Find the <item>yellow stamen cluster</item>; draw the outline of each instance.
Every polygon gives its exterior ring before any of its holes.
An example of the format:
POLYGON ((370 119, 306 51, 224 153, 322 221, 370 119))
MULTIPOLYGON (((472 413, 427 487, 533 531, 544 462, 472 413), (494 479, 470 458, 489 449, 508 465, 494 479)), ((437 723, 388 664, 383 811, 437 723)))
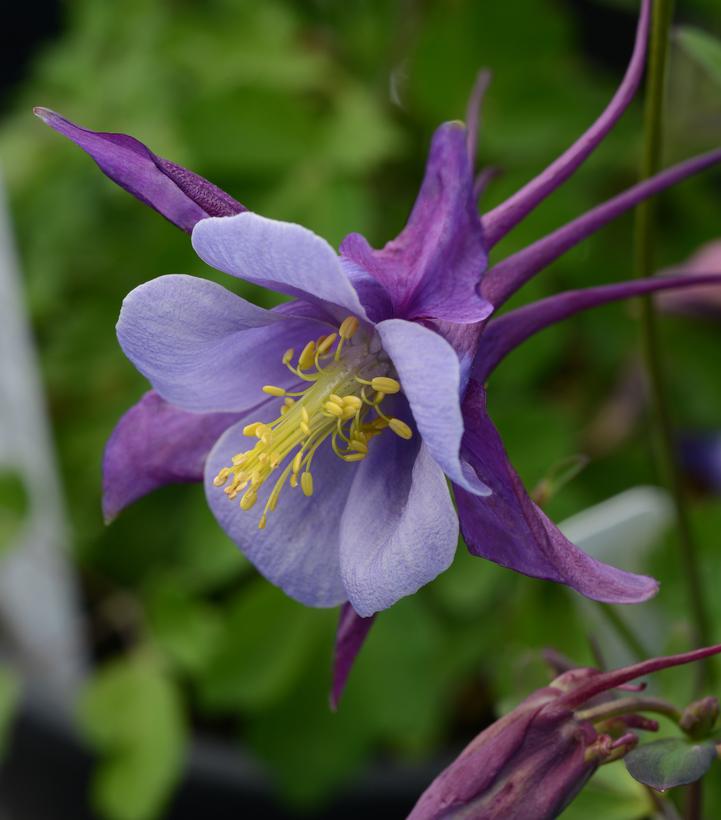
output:
POLYGON ((247 511, 255 505, 260 488, 273 472, 283 466, 266 503, 258 525, 261 530, 265 527, 268 514, 275 510, 281 491, 287 482, 293 489, 299 486, 306 497, 313 496, 314 486, 311 465, 314 456, 321 444, 328 439, 336 455, 345 462, 359 462, 366 457, 370 441, 387 428, 403 439, 412 438, 412 429, 403 420, 385 415, 380 408, 385 396, 398 393, 402 387, 397 380, 387 375, 391 364, 382 356, 370 354, 366 346, 354 345, 352 341, 360 326, 357 318, 349 316, 340 324, 338 331, 307 343, 297 358, 293 349, 286 350, 281 361, 301 382, 300 388, 292 391, 273 385, 266 385, 261 389, 267 395, 283 399, 279 417, 270 423, 254 422, 242 429, 244 435, 258 440, 252 448, 233 457, 231 465, 221 469, 214 480, 215 486, 222 487, 230 500, 240 497, 240 508, 247 511), (370 375, 380 369, 384 375, 370 375))

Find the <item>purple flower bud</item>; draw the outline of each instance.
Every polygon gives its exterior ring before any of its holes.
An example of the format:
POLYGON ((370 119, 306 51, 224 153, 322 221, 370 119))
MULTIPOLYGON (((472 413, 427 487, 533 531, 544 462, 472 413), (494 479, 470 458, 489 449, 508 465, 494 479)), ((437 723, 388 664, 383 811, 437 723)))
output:
MULTIPOLYGON (((472 741, 454 762, 441 773, 419 799, 407 820, 437 820, 451 818, 473 818, 477 820, 548 820, 557 816, 574 798, 599 766, 623 757, 639 740, 628 728, 655 730, 657 724, 635 713, 636 707, 660 709, 658 699, 631 698, 616 702, 608 693, 647 673, 701 659, 721 651, 721 645, 680 655, 655 659, 607 673, 591 669, 573 669, 565 672, 548 686, 533 693, 511 712, 486 729, 472 741), (619 714, 618 703, 628 704, 628 714, 619 714), (614 728, 609 717, 623 719, 614 728)), ((708 714, 713 710, 705 700, 696 705, 698 713, 708 714)))
POLYGON ((573 710, 563 704, 563 690, 553 685, 535 692, 514 710, 482 732, 434 782, 422 796, 409 816, 409 820, 436 820, 440 818, 500 818, 515 820, 532 817, 536 820, 555 817, 571 801, 604 759, 613 753, 611 738, 599 737, 590 722, 576 720, 573 710))

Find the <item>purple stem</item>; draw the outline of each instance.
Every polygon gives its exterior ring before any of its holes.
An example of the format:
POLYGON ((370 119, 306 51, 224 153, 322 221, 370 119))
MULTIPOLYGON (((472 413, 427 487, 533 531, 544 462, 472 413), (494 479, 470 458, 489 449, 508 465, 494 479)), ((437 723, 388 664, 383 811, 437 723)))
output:
POLYGON ((591 210, 522 250, 503 260, 488 270, 483 279, 481 286, 482 295, 497 308, 533 276, 583 240, 623 213, 649 198, 691 176, 721 162, 721 149, 717 149, 674 166, 642 182, 591 210))
POLYGON ((616 93, 599 119, 563 154, 544 171, 507 200, 485 215, 482 221, 489 248, 493 246, 541 202, 570 177, 601 142, 620 118, 634 97, 643 74, 650 19, 651 0, 642 0, 634 50, 624 78, 616 93))

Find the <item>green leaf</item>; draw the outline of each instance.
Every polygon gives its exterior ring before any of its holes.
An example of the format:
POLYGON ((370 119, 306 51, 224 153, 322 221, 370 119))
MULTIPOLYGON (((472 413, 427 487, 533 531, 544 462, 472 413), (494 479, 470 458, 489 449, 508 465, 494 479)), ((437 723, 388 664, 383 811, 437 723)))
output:
POLYGON ((622 766, 613 765, 601 767, 561 816, 565 820, 586 820, 593 817, 601 817, 605 820, 642 820, 653 815, 654 805, 647 790, 632 778, 622 766))
POLYGON ((22 524, 28 511, 29 503, 26 489, 20 476, 14 471, 5 469, 0 471, 0 553, 9 546, 22 524))
POLYGON ((378 700, 357 698, 350 693, 337 713, 331 711, 328 704, 330 677, 328 648, 319 646, 308 656, 308 663, 287 697, 275 704, 266 713, 251 715, 245 737, 257 754, 271 765, 285 800, 304 811, 309 816, 318 816, 316 810, 345 781, 349 781, 369 754, 375 732, 374 708, 378 700))
POLYGON ((7 748, 12 722, 19 702, 21 690, 20 682, 16 675, 6 667, 0 667, 0 760, 4 755, 7 748))
POLYGON ((201 701, 211 710, 228 709, 257 709, 266 707, 288 692, 306 664, 309 648, 316 643, 319 627, 323 627, 327 620, 324 613, 303 607, 262 579, 245 589, 234 601, 225 616, 223 633, 219 637, 200 684, 201 701))
POLYGON ((669 738, 642 745, 631 752, 625 758, 627 770, 636 780, 659 791, 663 791, 681 785, 692 783, 698 780, 708 771, 717 755, 715 743, 710 740, 699 743, 691 743, 681 738, 669 738))
POLYGON ((100 757, 92 786, 92 798, 98 812, 111 820, 146 820, 158 816, 182 772, 186 734, 186 728, 180 697, 173 683, 151 656, 138 654, 114 662, 102 669, 86 688, 80 703, 79 718, 81 729, 100 757))
POLYGON ((153 580, 146 593, 148 621, 153 639, 181 669, 190 673, 197 672, 203 668, 214 649, 222 627, 218 609, 191 595, 175 575, 166 575, 153 580))
POLYGON ((706 32, 692 27, 686 26, 678 29, 676 35, 677 41, 682 49, 705 70, 712 79, 721 84, 721 40, 706 32))

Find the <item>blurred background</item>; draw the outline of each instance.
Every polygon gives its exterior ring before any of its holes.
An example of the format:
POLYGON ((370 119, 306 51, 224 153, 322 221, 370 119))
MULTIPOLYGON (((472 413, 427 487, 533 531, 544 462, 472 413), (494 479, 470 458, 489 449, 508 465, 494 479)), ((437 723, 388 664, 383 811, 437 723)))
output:
MULTIPOLYGON (((468 0, 126 0, 122 3, 47 0, 6 9, 0 39, 0 176, 7 207, 0 206, 0 816, 12 820, 274 817, 402 817, 440 768, 501 711, 550 678, 540 652, 549 645, 580 663, 593 663, 595 645, 610 663, 626 660, 608 635, 607 617, 560 587, 524 578, 459 552, 455 565, 434 583, 380 616, 356 665, 338 714, 327 707, 336 612, 305 609, 262 580, 217 527, 197 486, 171 486, 137 503, 106 528, 99 513, 102 448, 117 419, 147 388, 117 347, 114 326, 124 294, 148 279, 176 271, 214 278, 267 306, 269 295, 207 269, 193 254, 187 236, 109 182, 86 155, 32 117, 31 106, 45 105, 92 129, 131 133, 156 151, 217 183, 253 211, 303 223, 336 245, 348 231, 361 231, 377 246, 399 233, 417 192, 431 134, 441 121, 463 117, 467 95, 480 66, 493 70, 479 145, 479 161, 500 170, 481 204, 492 207, 556 157, 601 111, 623 75, 633 42, 637 0, 522 0, 486 4, 468 0)), ((589 465, 551 497, 546 508, 557 522, 636 486, 659 485, 650 435, 634 305, 604 307, 546 332, 512 355, 491 381, 490 408, 516 466, 531 489, 583 453, 589 465)), ((721 489, 721 310, 700 321, 669 312, 662 320, 663 351, 680 442, 694 441, 687 480, 718 641, 720 637, 721 489)), ((661 596, 630 613, 654 654, 688 648, 690 631, 678 558, 664 494, 645 490, 622 499, 608 516, 568 524, 578 540, 662 580, 661 596)), ((721 36, 718 0, 679 0, 668 91, 666 163, 721 144, 721 48, 703 34, 721 36)), ((587 165, 496 249, 497 258, 513 251, 636 181, 642 134, 641 108, 637 102, 587 165)), ((721 174, 710 172, 661 197, 658 268, 676 266, 721 232, 721 174)), ((633 274, 632 218, 622 218, 530 283, 513 304, 566 289, 626 279, 633 274)), ((616 763, 596 777, 567 817, 643 818, 652 812, 645 792, 616 763)), ((665 693, 688 699, 689 674, 664 675, 665 693)), ((710 816, 721 816, 721 789, 708 786, 710 816)))

